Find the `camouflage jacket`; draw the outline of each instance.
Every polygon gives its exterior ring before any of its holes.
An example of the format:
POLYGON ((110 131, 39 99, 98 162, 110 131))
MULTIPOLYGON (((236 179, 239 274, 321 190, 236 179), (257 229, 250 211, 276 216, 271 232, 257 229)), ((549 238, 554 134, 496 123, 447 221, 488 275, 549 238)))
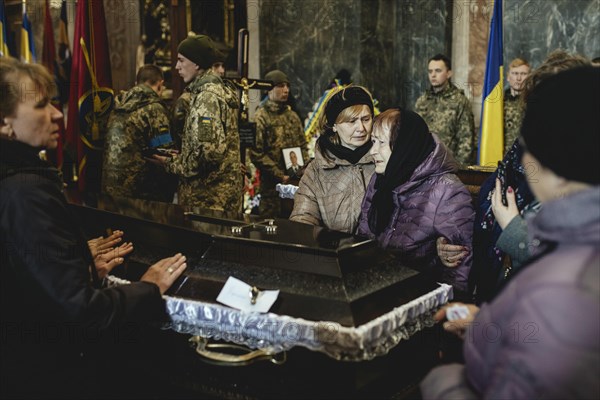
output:
POLYGON ((141 84, 124 93, 117 98, 115 107, 110 116, 107 127, 103 165, 102 188, 103 192, 120 197, 130 197, 160 201, 172 201, 176 178, 166 173, 164 169, 149 162, 144 159, 144 151, 149 148, 170 147, 174 144, 170 134, 168 113, 160 98, 149 86, 141 84))
POLYGON ((297 147, 301 148, 304 164, 308 162, 307 144, 304 136, 302 124, 297 114, 291 110, 289 105, 268 100, 257 111, 255 115, 256 129, 256 145, 250 152, 252 162, 261 172, 261 193, 264 189, 274 190, 276 184, 280 183, 286 172, 286 167, 282 151, 284 148, 297 147))
POLYGON ((190 110, 191 93, 188 85, 182 94, 173 104, 171 110, 171 131, 173 139, 178 149, 181 149, 181 143, 186 119, 190 110))
POLYGON ((441 140, 452 153, 457 161, 464 165, 474 164, 475 158, 475 136, 474 119, 471 104, 463 92, 451 83, 444 89, 436 94, 431 87, 416 101, 415 110, 427 123, 431 132, 436 133, 441 140))
POLYGON ((515 140, 520 134, 521 123, 524 115, 524 109, 519 96, 511 96, 510 89, 506 89, 504 96, 504 143, 505 147, 504 154, 508 152, 512 146, 515 140))
POLYGON ((218 210, 235 212, 241 211, 242 191, 242 175, 240 169, 240 148, 238 128, 238 97, 235 89, 209 70, 190 83, 191 100, 189 114, 186 121, 182 139, 181 153, 167 160, 165 167, 167 171, 179 176, 178 199, 180 204, 218 210))

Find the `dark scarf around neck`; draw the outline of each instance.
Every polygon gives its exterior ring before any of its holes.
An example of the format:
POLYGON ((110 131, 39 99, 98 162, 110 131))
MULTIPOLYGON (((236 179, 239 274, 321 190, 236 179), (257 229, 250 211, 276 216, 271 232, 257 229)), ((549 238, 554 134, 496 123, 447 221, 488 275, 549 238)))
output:
MULTIPOLYGON (((322 150, 326 150, 330 152, 335 156, 341 159, 343 159, 353 164, 357 164, 370 149, 373 143, 369 140, 363 145, 353 150, 344 146, 335 144, 331 141, 334 134, 332 130, 329 130, 319 137, 318 142, 319 146, 322 150)), ((326 152, 323 151, 325 157, 327 158, 326 152)))
POLYGON ((378 236, 388 225, 393 211, 393 190, 409 180, 418 166, 431 154, 435 147, 435 142, 425 121, 415 112, 400 109, 400 122, 396 127, 398 133, 394 143, 392 152, 383 175, 378 174, 375 183, 375 192, 368 214, 369 229, 378 236))

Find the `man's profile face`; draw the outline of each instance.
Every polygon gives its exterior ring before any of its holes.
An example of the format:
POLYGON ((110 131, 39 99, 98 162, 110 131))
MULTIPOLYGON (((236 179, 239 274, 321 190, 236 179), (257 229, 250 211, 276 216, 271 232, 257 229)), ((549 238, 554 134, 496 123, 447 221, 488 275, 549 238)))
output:
POLYGON ((523 89, 523 84, 528 75, 530 70, 529 66, 525 65, 520 65, 522 66, 511 68, 509 70, 507 80, 511 89, 514 91, 519 92, 523 89))
POLYGON ((213 63, 212 68, 213 72, 220 76, 220 77, 224 77, 225 75, 225 68, 223 63, 222 62, 218 62, 214 64, 213 63))
POLYGON ((291 151, 289 155, 290 155, 290 160, 292 165, 297 165, 297 156, 295 152, 293 151, 291 151))
POLYGON ((273 87, 269 92, 269 99, 276 102, 287 102, 289 94, 289 89, 290 87, 288 83, 284 82, 273 87))
POLYGON ((200 69, 197 64, 196 64, 181 54, 178 54, 177 58, 177 62, 175 68, 186 84, 192 81, 199 73, 200 69))
POLYGON ((428 75, 430 83, 433 88, 443 88, 451 77, 452 75, 452 71, 448 69, 446 65, 443 60, 431 60, 428 65, 428 75))

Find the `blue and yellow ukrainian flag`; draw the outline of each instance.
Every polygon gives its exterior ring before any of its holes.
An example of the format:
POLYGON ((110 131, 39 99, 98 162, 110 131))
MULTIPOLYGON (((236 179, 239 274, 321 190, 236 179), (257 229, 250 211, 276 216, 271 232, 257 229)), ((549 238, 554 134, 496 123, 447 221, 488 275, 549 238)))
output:
POLYGON ((34 38, 31 25, 26 13, 25 4, 23 4, 23 17, 21 33, 21 61, 28 63, 32 63, 36 61, 35 53, 34 38))
POLYGON ((7 24, 6 16, 4 8, 4 0, 0 1, 0 56, 9 56, 10 54, 8 47, 7 28, 6 30, 7 24))
POLYGON ((486 65, 485 79, 482 96, 481 127, 479 141, 478 161, 479 165, 495 166, 497 162, 503 158, 504 141, 503 78, 503 39, 502 0, 495 0, 490 32, 486 65))

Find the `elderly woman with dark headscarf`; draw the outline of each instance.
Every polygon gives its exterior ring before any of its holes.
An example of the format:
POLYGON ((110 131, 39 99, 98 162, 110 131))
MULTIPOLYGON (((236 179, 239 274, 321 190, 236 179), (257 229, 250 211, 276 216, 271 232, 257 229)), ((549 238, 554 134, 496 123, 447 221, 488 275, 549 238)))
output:
POLYGON ((454 173, 457 169, 457 162, 436 135, 430 133, 426 124, 418 114, 408 110, 390 109, 379 115, 375 120, 372 137, 373 145, 370 152, 375 162, 376 173, 372 178, 362 205, 362 212, 358 233, 377 238, 382 247, 398 250, 399 258, 407 264, 434 271, 440 280, 450 283, 457 289, 463 291, 467 290, 467 279, 472 257, 467 257, 455 268, 444 267, 436 253, 436 240, 440 235, 451 239, 455 243, 471 246, 474 213, 470 194, 454 173))
POLYGON ((345 88, 332 89, 334 94, 329 98, 320 124, 322 133, 317 142, 314 161, 309 164, 301 180, 294 199, 294 208, 289 220, 320 226, 343 232, 355 233, 360 215, 360 205, 366 191, 366 186, 375 170, 372 157, 369 153, 374 110, 371 94, 364 88, 359 86, 349 86, 345 88))

